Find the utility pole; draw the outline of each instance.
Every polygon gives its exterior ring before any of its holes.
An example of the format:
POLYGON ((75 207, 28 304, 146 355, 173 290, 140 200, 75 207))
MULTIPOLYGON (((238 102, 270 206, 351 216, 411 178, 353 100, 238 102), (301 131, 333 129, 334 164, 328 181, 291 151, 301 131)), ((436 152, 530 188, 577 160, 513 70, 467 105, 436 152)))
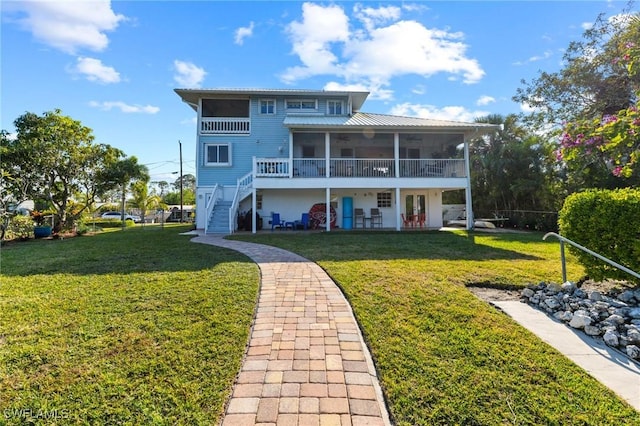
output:
POLYGON ((181 141, 179 141, 180 163, 180 223, 183 223, 183 171, 182 152, 182 146, 181 141))

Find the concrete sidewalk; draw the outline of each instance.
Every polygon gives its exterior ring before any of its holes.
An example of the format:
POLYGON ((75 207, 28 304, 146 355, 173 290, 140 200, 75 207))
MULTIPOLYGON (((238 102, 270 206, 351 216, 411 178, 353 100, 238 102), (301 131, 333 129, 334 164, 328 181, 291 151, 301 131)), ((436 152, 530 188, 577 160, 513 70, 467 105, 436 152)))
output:
POLYGON ((563 354, 626 401, 637 410, 640 411, 640 367, 627 357, 599 341, 574 330, 564 324, 554 320, 541 311, 519 301, 492 301, 491 303, 511 317, 517 322, 563 354))
POLYGON ((341 291, 319 266, 296 254, 274 247, 251 243, 227 240, 218 235, 200 235, 191 241, 224 247, 241 252, 258 264, 261 274, 260 293, 248 348, 221 426, 274 425, 325 425, 350 426, 367 425, 376 426, 391 425, 372 360, 349 305, 341 291))

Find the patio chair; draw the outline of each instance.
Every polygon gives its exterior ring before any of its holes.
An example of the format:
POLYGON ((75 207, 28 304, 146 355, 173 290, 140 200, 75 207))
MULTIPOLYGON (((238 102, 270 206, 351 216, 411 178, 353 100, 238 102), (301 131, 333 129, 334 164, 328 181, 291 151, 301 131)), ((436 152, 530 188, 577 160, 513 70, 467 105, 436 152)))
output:
POLYGON ((382 226, 382 215, 378 208, 371 208, 371 228, 375 228, 377 225, 380 229, 382 226))
POLYGON ((407 217, 405 217, 404 213, 401 213, 401 217, 403 222, 403 226, 406 227, 413 227, 414 225, 414 223, 411 216, 407 217))
POLYGON ((280 218, 280 214, 278 213, 274 213, 272 214, 271 223, 271 230, 273 231, 276 227, 281 229, 282 230, 283 229, 285 225, 285 221, 281 220, 280 218))
POLYGON ((365 226, 365 221, 364 210, 361 208, 355 208, 354 211, 354 228, 357 228, 359 223, 363 229, 365 226))
POLYGON ((420 213, 417 218, 420 228, 422 228, 425 226, 426 220, 426 214, 424 213, 420 213))
POLYGON ((294 225, 294 229, 297 229, 301 228, 305 230, 307 230, 309 226, 309 219, 310 221, 309 213, 302 213, 301 220, 299 220, 295 221, 294 225))

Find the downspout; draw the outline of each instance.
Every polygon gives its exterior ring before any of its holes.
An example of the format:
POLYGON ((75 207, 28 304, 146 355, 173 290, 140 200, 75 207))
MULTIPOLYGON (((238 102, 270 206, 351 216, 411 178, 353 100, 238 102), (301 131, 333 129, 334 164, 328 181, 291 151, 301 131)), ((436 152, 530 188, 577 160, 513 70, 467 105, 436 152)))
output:
MULTIPOLYGON (((469 140, 465 134, 464 149, 465 166, 466 178, 466 187, 465 191, 466 205, 466 230, 473 230, 474 226, 474 216, 472 208, 471 180, 470 169, 470 159, 469 140)), ((478 135, 477 134, 478 130, 476 127, 474 134, 478 135)))
MULTIPOLYGON (((400 177, 400 170, 399 147, 399 133, 395 132, 394 135, 394 159, 395 177, 398 178, 400 177)), ((396 185, 395 192, 396 209, 395 213, 396 231, 401 231, 401 215, 400 192, 400 188, 396 185)))
POLYGON ((257 203, 257 191, 255 187, 256 186, 253 186, 252 191, 252 233, 256 235, 257 229, 257 209, 256 211, 257 203))

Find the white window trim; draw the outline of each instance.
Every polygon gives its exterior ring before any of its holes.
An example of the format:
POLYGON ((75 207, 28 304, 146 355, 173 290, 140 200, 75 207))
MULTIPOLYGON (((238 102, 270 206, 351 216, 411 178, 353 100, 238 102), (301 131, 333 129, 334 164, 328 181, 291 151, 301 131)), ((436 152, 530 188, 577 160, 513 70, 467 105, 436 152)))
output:
POLYGON ((308 111, 317 111, 318 109, 318 100, 316 99, 286 99, 285 102, 285 108, 288 110, 295 111, 299 111, 303 112, 308 111), (302 108, 302 104, 304 103, 308 103, 310 102, 314 103, 314 108, 302 108), (290 103, 300 103, 300 108, 290 107, 290 103))
POLYGON ((345 108, 344 101, 331 99, 327 101, 327 115, 344 115, 345 113, 345 108), (335 103, 340 105, 341 113, 339 114, 330 112, 330 105, 331 103, 335 103))
POLYGON ((228 167, 232 166, 232 143, 206 143, 204 146, 204 167, 228 167), (228 146, 228 162, 223 163, 217 162, 208 162, 208 153, 209 147, 213 146, 228 146))
POLYGON ((259 99, 259 113, 263 115, 275 115, 276 113, 276 100, 274 99, 269 98, 259 99), (273 112, 262 112, 262 103, 264 102, 272 102, 273 104, 273 112))

